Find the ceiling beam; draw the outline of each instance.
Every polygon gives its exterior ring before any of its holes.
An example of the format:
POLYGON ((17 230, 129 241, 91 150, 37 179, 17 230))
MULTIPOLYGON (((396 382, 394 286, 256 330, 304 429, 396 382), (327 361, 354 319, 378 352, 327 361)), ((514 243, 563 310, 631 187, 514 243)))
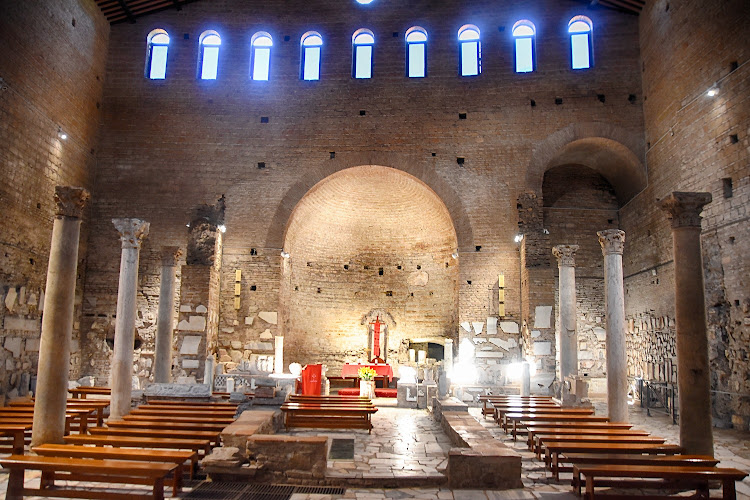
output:
POLYGON ((118 0, 118 2, 122 8, 122 9, 130 23, 134 23, 136 22, 135 18, 129 9, 124 0, 118 0))

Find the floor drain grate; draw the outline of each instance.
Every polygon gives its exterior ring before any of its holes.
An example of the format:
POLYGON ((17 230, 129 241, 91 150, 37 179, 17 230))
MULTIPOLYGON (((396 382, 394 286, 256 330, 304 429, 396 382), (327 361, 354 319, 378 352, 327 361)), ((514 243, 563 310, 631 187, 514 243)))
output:
POLYGON ((331 495, 343 495, 346 491, 346 489, 342 487, 328 487, 306 486, 296 486, 293 493, 306 494, 331 495))
POLYGON ((237 500, 288 500, 294 492, 294 486, 278 485, 265 485, 259 484, 257 485, 247 485, 240 495, 237 500))
POLYGON ((238 494, 248 486, 247 483, 237 482, 203 482, 184 497, 190 499, 228 500, 232 500, 236 498, 238 494))

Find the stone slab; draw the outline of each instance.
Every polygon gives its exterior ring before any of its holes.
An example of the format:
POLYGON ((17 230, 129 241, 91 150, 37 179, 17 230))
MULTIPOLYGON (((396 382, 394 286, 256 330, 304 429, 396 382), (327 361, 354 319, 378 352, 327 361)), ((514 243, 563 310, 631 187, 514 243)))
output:
POLYGON ((467 333, 471 333, 472 331, 471 325, 469 322, 463 321, 465 322, 461 322, 460 325, 467 333))
POLYGON ((476 358, 502 358, 506 355, 502 352, 496 351, 478 351, 474 354, 476 358))
POLYGON ((20 358, 22 347, 23 338, 19 337, 6 337, 4 341, 3 347, 12 353, 14 358, 20 358))
POLYGON ((551 355, 551 342, 543 341, 545 342, 539 341, 533 343, 533 351, 535 355, 551 355))
POLYGON ((278 319, 278 315, 277 312, 263 311, 262 311, 258 313, 258 317, 264 321, 270 324, 277 324, 278 319))
POLYGON ((209 386, 204 384, 191 384, 169 383, 153 383, 144 389, 144 395, 148 398, 202 398, 209 399, 211 396, 211 391, 209 386))
POLYGON ((534 328, 551 328, 551 320, 552 306, 536 306, 535 310, 534 323, 534 328))
POLYGON ((256 434, 274 434, 278 428, 279 430, 282 417, 281 412, 277 410, 251 410, 242 412, 235 422, 224 428, 221 434, 222 446, 236 447, 242 450, 247 449, 247 439, 256 434))
POLYGON ((183 320, 178 323, 177 330, 182 331, 190 331, 201 332, 205 331, 206 327, 206 317, 202 316, 189 316, 188 320, 183 320))
POLYGON ((484 326, 484 322, 472 322, 472 324, 474 332, 478 335, 482 333, 484 326))
POLYGON ((328 438, 324 436, 301 436, 256 434, 247 438, 247 455, 251 464, 258 467, 258 474, 263 474, 259 481, 268 480, 282 480, 286 478, 300 478, 321 479, 325 477, 327 465, 328 438))
POLYGON ((186 369, 195 369, 199 368, 200 364, 199 360, 187 359, 183 359, 182 362, 182 367, 186 369))
POLYGON ((503 332, 507 334, 519 334, 519 327, 518 323, 511 321, 500 321, 500 326, 503 332))
POLYGON ((180 354, 185 355, 197 355, 200 343, 202 337, 198 336, 185 336, 183 339, 182 345, 180 350, 180 354))
POLYGON ((496 335, 498 331, 498 321, 496 317, 488 317, 486 323, 487 327, 487 331, 486 329, 488 335, 496 335))
POLYGON ((18 331, 33 332, 37 333, 41 332, 41 319, 29 319, 22 317, 5 316, 3 326, 5 330, 18 331))

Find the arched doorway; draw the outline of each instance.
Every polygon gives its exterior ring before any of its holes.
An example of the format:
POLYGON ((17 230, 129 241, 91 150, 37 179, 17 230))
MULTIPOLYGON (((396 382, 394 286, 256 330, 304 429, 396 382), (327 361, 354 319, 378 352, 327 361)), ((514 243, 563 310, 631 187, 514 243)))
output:
POLYGON ((340 171, 322 180, 303 197, 292 212, 285 234, 282 261, 282 277, 279 295, 282 331, 285 338, 285 361, 290 362, 326 364, 334 374, 344 362, 368 361, 373 352, 367 323, 378 317, 387 323, 387 334, 381 357, 396 366, 400 355, 407 353, 402 346, 410 338, 454 338, 458 329, 458 260, 452 257, 457 247, 456 231, 446 206, 430 187, 411 175, 396 169, 380 166, 359 166, 340 171))

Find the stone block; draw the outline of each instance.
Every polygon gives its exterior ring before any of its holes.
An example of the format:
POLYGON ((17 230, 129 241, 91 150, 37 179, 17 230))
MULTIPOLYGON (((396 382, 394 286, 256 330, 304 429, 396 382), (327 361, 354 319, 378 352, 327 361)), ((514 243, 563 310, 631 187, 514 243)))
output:
POLYGON ((205 331, 206 327, 206 318, 203 316, 189 316, 189 320, 183 320, 178 323, 177 330, 184 331, 190 331, 201 332, 205 331))
POLYGON ((208 310, 207 310, 206 306, 202 305, 198 305, 196 308, 195 312, 200 314, 204 314, 207 313, 208 310))
POLYGON ((197 355, 200 343, 202 337, 198 336, 185 336, 183 339, 182 345, 180 350, 180 354, 185 355, 197 355))
POLYGON ((552 306, 537 306, 535 309, 534 328, 551 328, 551 320, 552 306))
POLYGON ((22 317, 5 316, 3 327, 5 330, 30 332, 41 333, 41 323, 40 319, 29 319, 22 317))
POLYGON ((183 359, 182 362, 182 367, 185 369, 195 369, 199 368, 200 364, 199 360, 187 359, 183 359))
POLYGON ((498 324, 498 321, 496 317, 488 317, 487 320, 487 334, 489 335, 493 335, 497 334, 498 330, 497 328, 498 324))
POLYGON ((484 322, 472 322, 472 326, 474 331, 474 333, 478 335, 482 333, 484 326, 484 322))
MULTIPOLYGON (((188 383, 155 383, 151 384, 144 390, 144 394, 147 398, 162 399, 174 398, 209 399, 211 396, 210 386, 204 384, 188 383)), ((194 377, 180 377, 180 379, 193 379, 194 383, 194 377)))
POLYGON ((263 340, 269 340, 273 339, 273 336, 270 330, 271 329, 267 329, 260 334, 260 339, 263 340))
POLYGON ((250 463, 258 467, 266 475, 273 477, 286 477, 290 474, 306 476, 319 479, 324 479, 327 465, 327 447, 328 438, 323 436, 309 436, 269 435, 257 434, 247 438, 247 458, 250 463))
POLYGON ((460 325, 467 333, 472 333, 472 328, 470 323, 465 321, 463 322, 461 322, 460 325))
POLYGON ((519 334, 519 328, 518 323, 511 321, 502 321, 500 324, 502 331, 507 334, 519 334))
POLYGON ((247 446, 247 439, 256 434, 273 434, 280 428, 282 416, 280 411, 266 410, 252 410, 241 413, 237 420, 225 428, 221 433, 221 439, 223 446, 227 446, 236 447, 242 450, 246 450, 247 446))
POLYGON ((542 342, 538 341, 533 343, 533 349, 534 355, 551 355, 551 342, 542 342))
POLYGON ((273 325, 277 324, 278 318, 277 312, 262 311, 258 313, 258 317, 264 321, 268 323, 273 325))
POLYGON ((3 344, 4 348, 12 353, 13 357, 17 359, 20 358, 22 347, 23 338, 19 337, 6 337, 3 344))
POLYGON ((10 287, 6 296, 5 300, 5 304, 8 311, 13 312, 16 304, 17 296, 17 292, 15 287, 10 287))
POLYGON ((449 488, 453 489, 496 490, 519 488, 523 487, 521 479, 521 456, 500 444, 491 443, 477 448, 452 448, 449 453, 447 471, 449 488))
POLYGON ((40 339, 38 338, 26 338, 25 348, 27 352, 38 352, 39 350, 40 343, 40 339))
POLYGON ((397 407, 418 408, 417 383, 403 383, 399 382, 397 386, 397 407))

